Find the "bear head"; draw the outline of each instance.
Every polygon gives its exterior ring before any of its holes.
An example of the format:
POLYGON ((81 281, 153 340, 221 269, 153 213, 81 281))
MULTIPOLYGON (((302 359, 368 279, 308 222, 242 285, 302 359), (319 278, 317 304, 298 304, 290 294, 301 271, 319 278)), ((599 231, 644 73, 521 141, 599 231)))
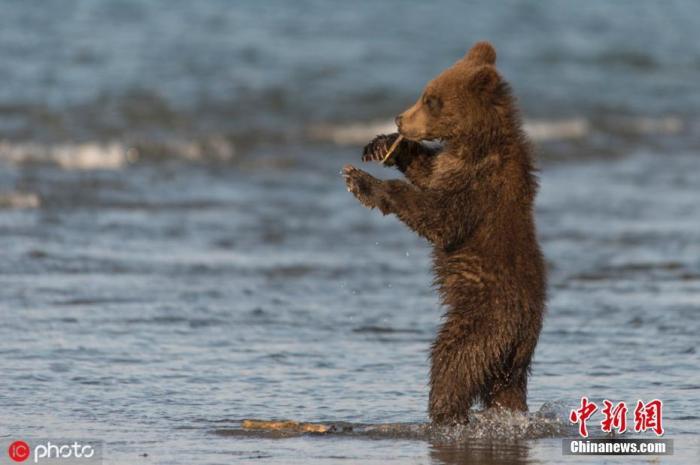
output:
POLYGON ((400 133, 408 139, 416 141, 434 139, 450 140, 486 131, 494 124, 498 124, 500 111, 504 106, 509 106, 510 94, 508 87, 495 68, 496 53, 492 45, 487 42, 477 42, 465 56, 428 83, 418 101, 411 107, 395 118, 400 133))

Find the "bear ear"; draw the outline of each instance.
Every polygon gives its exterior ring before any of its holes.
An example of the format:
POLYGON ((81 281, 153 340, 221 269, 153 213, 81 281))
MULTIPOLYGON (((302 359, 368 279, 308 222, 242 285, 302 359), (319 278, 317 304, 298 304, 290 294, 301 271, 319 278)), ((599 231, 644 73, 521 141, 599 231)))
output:
POLYGON ((468 84, 469 88, 474 91, 487 93, 495 91, 500 84, 501 80, 500 76, 494 67, 490 65, 485 65, 477 68, 469 77, 468 84))
POLYGON ((494 47, 488 42, 484 41, 480 41, 475 44, 464 57, 466 61, 468 61, 473 64, 488 64, 493 65, 496 61, 496 52, 494 47))

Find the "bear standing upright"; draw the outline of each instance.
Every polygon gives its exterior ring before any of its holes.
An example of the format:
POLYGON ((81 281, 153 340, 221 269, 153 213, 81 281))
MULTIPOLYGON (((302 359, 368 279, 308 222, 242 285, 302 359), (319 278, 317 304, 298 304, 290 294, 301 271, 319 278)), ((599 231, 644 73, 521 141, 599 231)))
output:
MULTIPOLYGON (((510 88, 495 69, 496 52, 489 43, 479 42, 464 57, 429 83, 416 103, 396 118, 399 133, 404 137, 389 159, 409 180, 380 180, 348 164, 343 171, 348 189, 366 207, 379 209, 384 215, 393 213, 410 228, 433 244, 435 282, 446 310, 443 323, 431 350, 429 414, 432 421, 439 424, 467 422, 470 407, 479 400, 487 407, 526 411, 527 378, 542 324, 545 302, 546 270, 536 236, 533 207, 537 188, 530 145, 522 130, 519 115, 510 88), (429 148, 420 141, 437 139, 443 143, 441 149, 429 148)), ((363 160, 381 160, 399 134, 378 136, 365 147, 363 160)))

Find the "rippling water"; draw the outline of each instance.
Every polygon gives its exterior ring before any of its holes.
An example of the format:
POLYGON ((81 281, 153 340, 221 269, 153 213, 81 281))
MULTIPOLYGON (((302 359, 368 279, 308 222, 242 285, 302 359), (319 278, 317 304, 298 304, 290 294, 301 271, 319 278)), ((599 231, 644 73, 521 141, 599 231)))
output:
MULTIPOLYGON (((635 2, 588 2, 573 13, 559 2, 502 2, 498 7, 450 2, 440 9, 417 2, 367 2, 355 8, 334 2, 102 1, 23 2, 4 7, 0 21, 0 229, 0 439, 64 437, 105 440, 105 463, 553 463, 600 463, 599 459, 561 456, 561 437, 574 435, 565 418, 582 395, 619 400, 663 398, 667 436, 676 440, 675 455, 659 462, 690 464, 700 453, 700 360, 698 353, 700 294, 700 204, 698 138, 700 56, 696 2, 667 2, 642 8, 635 2), (540 144, 542 187, 537 206, 538 229, 551 273, 548 314, 535 358, 529 396, 531 414, 496 417, 478 413, 469 427, 444 431, 427 428, 427 354, 442 312, 431 285, 429 247, 395 219, 364 210, 346 191, 338 170, 345 163, 359 161, 359 144, 387 128, 390 117, 414 99, 425 81, 462 54, 470 43, 484 37, 497 43, 501 66, 522 101, 529 132, 540 144), (353 423, 353 433, 281 438, 240 432, 243 418, 276 418, 353 423), (399 423, 398 429, 376 433, 376 424, 399 423)), ((387 170, 369 167, 377 175, 391 176, 387 170)))
MULTIPOLYGON (((430 284, 428 247, 394 219, 364 211, 345 190, 337 168, 358 156, 353 151, 298 152, 291 147, 284 158, 260 155, 258 164, 218 169, 188 165, 141 166, 122 171, 82 172, 50 168, 5 169, 4 179, 40 194, 41 209, 0 210, 0 229, 5 245, 0 263, 0 350, 5 374, 0 381, 4 414, 0 422, 6 435, 95 437, 105 439, 108 462, 133 463, 145 451, 155 463, 214 463, 257 458, 276 463, 332 462, 340 457, 372 462, 457 462, 462 456, 505 455, 515 462, 560 461, 560 439, 528 439, 514 422, 513 447, 494 450, 485 438, 463 442, 394 440, 366 442, 354 437, 276 440, 215 434, 222 430, 235 430, 241 418, 291 418, 312 421, 340 420, 361 423, 426 422, 428 350, 441 314, 430 284)), ((542 242, 552 272, 549 312, 535 359, 528 403, 535 413, 545 404, 562 421, 581 395, 633 401, 659 396, 665 401, 666 429, 677 442, 675 459, 683 463, 698 450, 700 392, 697 313, 700 306, 700 210, 696 178, 697 154, 660 156, 635 154, 620 160, 544 165, 538 215, 542 242)))
POLYGON ((695 22, 700 10, 696 1, 680 0, 638 6, 636 2, 589 1, 575 7, 553 0, 535 2, 505 1, 494 7, 490 2, 444 2, 438 7, 424 2, 395 0, 352 4, 335 1, 255 2, 160 0, 68 0, 59 2, 21 2, 4 8, 0 20, 0 140, 0 158, 42 158, 54 144, 69 144, 73 151, 89 151, 97 143, 115 143, 139 158, 181 157, 229 160, 261 145, 329 139, 362 143, 367 137, 338 137, 335 132, 351 123, 385 122, 415 100, 426 81, 461 56, 474 41, 489 39, 497 46, 501 71, 513 82, 527 118, 547 122, 543 138, 566 142, 566 151, 546 151, 556 157, 587 156, 592 152, 619 153, 643 141, 672 137, 697 148, 700 96, 695 82, 700 81, 700 30, 695 22), (575 124, 561 128, 561 121, 575 124))

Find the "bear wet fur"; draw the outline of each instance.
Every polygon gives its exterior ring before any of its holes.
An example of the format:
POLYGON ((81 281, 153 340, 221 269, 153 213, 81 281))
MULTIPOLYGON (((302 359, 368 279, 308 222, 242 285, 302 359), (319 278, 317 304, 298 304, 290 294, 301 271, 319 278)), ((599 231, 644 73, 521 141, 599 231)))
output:
MULTIPOLYGON (((409 227, 432 243, 435 280, 446 313, 431 351, 429 414, 432 421, 438 424, 467 422, 470 408, 479 400, 485 407, 526 411, 527 381, 531 362, 541 329, 545 302, 545 264, 537 241, 533 213, 537 184, 534 172, 531 147, 522 130, 519 114, 509 87, 495 68, 496 52, 490 44, 480 41, 467 55, 430 82, 417 102, 397 118, 399 133, 404 136, 389 160, 408 180, 380 180, 350 165, 344 168, 347 187, 364 206, 378 209, 384 214, 394 214, 409 227), (439 139, 443 147, 431 149, 420 141, 439 139)), ((380 135, 365 147, 363 160, 380 160, 399 134, 380 135)))

